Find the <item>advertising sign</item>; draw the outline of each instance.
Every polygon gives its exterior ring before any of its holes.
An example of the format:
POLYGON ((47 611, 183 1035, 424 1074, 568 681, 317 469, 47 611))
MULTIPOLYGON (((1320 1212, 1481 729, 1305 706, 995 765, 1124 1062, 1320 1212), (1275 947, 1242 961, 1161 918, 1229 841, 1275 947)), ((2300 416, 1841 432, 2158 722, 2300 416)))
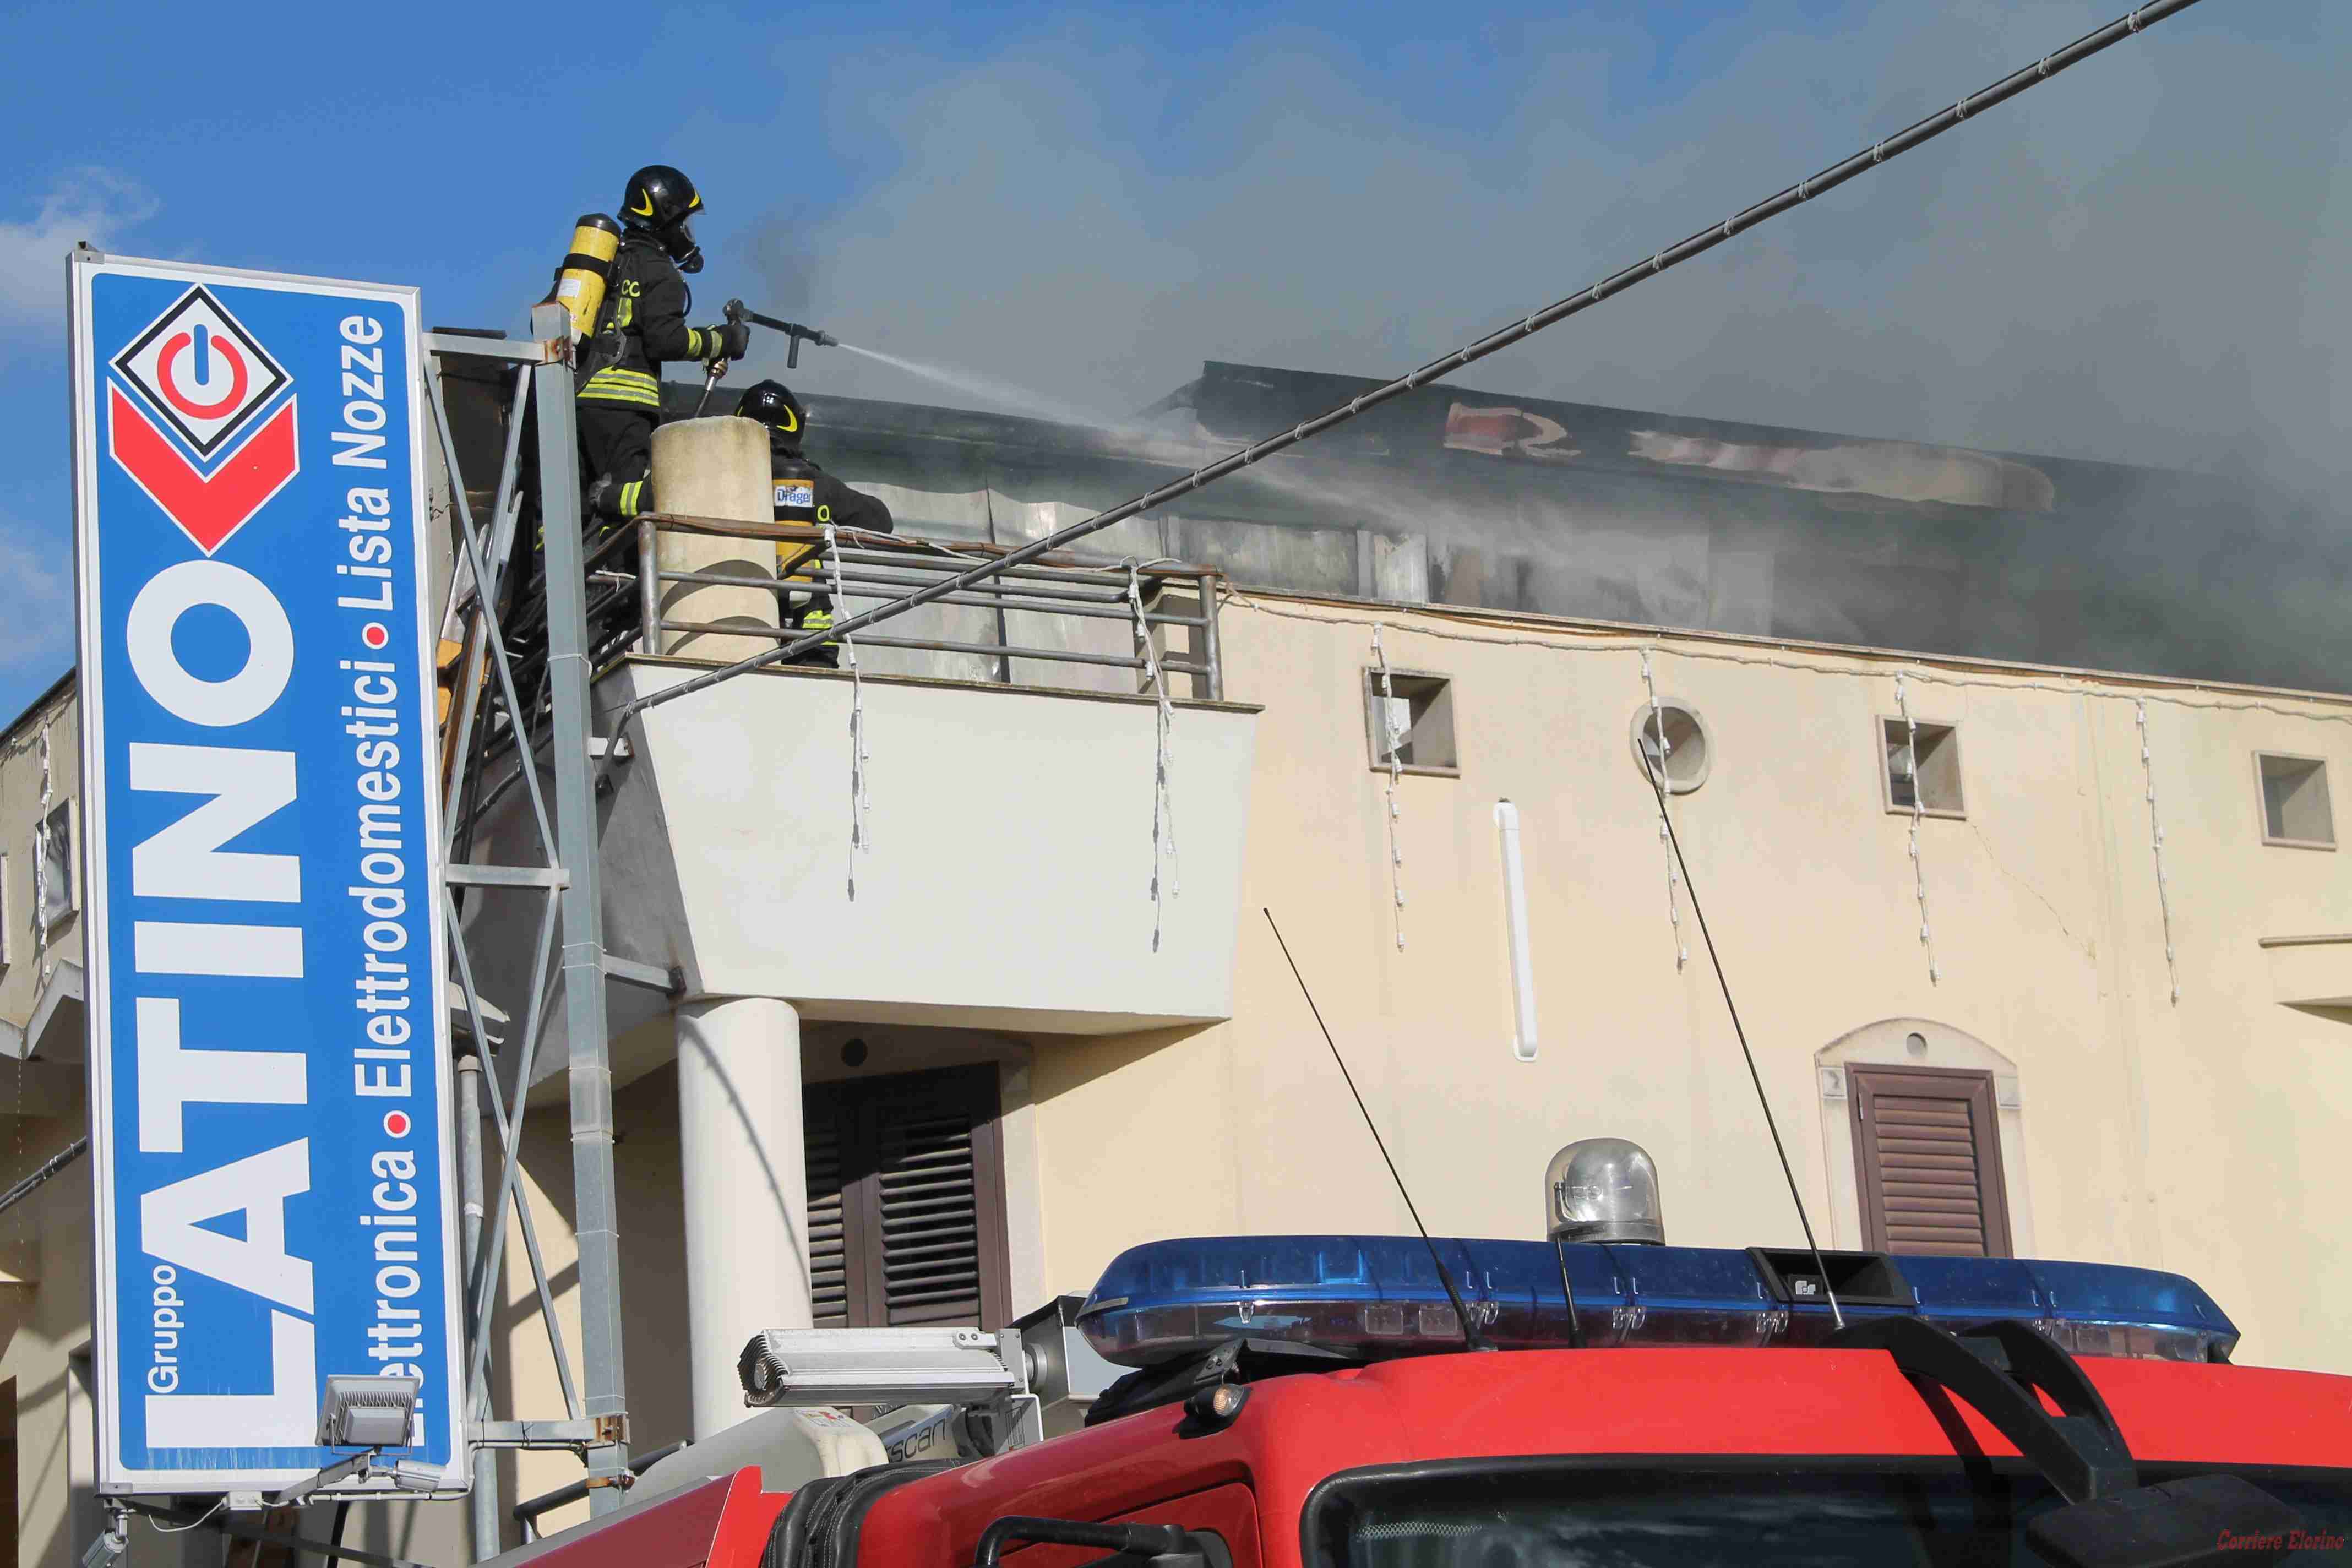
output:
POLYGON ((94 1173, 99 1488, 118 1494, 274 1489, 352 1456, 315 1443, 325 1378, 338 1373, 416 1377, 423 1392, 404 1458, 465 1486, 433 679, 430 661, 416 293, 413 290, 80 254, 70 266, 85 861, 84 932, 94 1173))

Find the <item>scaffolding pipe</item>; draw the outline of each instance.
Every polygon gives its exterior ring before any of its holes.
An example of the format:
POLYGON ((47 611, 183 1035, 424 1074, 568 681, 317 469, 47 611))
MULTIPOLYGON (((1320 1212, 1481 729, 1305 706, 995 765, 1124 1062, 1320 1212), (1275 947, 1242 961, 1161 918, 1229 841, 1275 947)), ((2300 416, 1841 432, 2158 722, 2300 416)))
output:
MULTIPOLYGON (((515 389, 509 413, 509 432, 491 520, 493 537, 488 556, 492 580, 473 583, 478 606, 468 618, 467 646, 448 733, 458 738, 455 755, 450 761, 444 801, 457 803, 466 795, 475 717, 486 680, 489 635, 511 539, 511 516, 519 448, 530 392, 530 372, 520 368, 515 372, 515 389)), ((449 431, 436 357, 427 356, 427 365, 433 367, 434 415, 446 442, 449 431)), ((450 812, 443 844, 445 862, 457 858, 457 826, 462 816, 450 812)), ((453 468, 451 483, 454 496, 463 496, 464 475, 453 468)), ((470 517, 461 514, 460 526, 471 531, 470 517)))
MULTIPOLYGON (((562 931, 562 963, 571 1114, 584 1413, 601 1430, 586 1455, 592 1515, 600 1517, 621 1506, 629 1479, 621 1279, 599 874, 601 850, 593 780, 586 765, 556 770, 556 847, 570 880, 560 895, 562 931)), ((585 759, 593 753, 589 658, 572 366, 558 361, 534 369, 546 577, 547 665, 552 739, 557 756, 585 759)), ((542 305, 532 311, 533 334, 547 342, 569 341, 570 317, 561 305, 542 305)))
MULTIPOLYGON (((1131 604, 1126 585, 1089 587, 1047 586, 1048 582, 1067 581, 1060 572, 1024 572, 1016 570, 978 585, 972 592, 994 595, 1012 594, 1055 603, 1116 605, 1131 620, 1131 604)), ((843 581, 923 587, 947 574, 946 571, 909 569, 914 563, 904 562, 878 564, 865 562, 844 552, 843 581)), ((1172 587, 1217 576, 1215 568, 1202 567, 1181 573, 1164 574, 1150 581, 1146 600, 1154 602, 1172 587)))
MULTIPOLYGON (((978 591, 946 595, 930 602, 937 604, 997 609, 1012 613, 1114 619, 1131 626, 1136 619, 1131 609, 1108 605, 1076 604, 1064 600, 1039 600, 1020 596, 1002 596, 978 591)), ((898 595, 877 590, 892 584, 873 584, 873 580, 845 573, 840 599, 894 600, 898 595)), ((1149 625, 1202 626, 1202 618, 1147 612, 1143 618, 1149 625)))
MULTIPOLYGON (((1122 603, 1126 599, 1124 573, 1083 565, 1024 565, 999 572, 998 578, 1041 584, 1053 584, 1090 586, 1115 593, 1122 603)), ((838 553, 845 563, 897 568, 932 566, 943 573, 959 564, 972 565, 971 558, 964 555, 933 556, 912 551, 891 552, 843 549, 838 553)), ((1188 566, 1180 569, 1139 568, 1140 574, 1156 592, 1172 583, 1215 574, 1215 567, 1188 566)))
POLYGON ((1161 486, 902 599, 846 618, 830 628, 633 700, 615 716, 614 733, 643 711, 709 688, 749 669, 789 660, 818 646, 909 611, 949 593, 961 591, 1076 541, 1173 500, 1519 342, 1868 172, 2135 34, 2187 8, 2198 0, 2154 1, 1805 179, 1519 321, 1318 416, 1161 486))
POLYGON ((638 520, 636 529, 637 574, 641 590, 639 641, 640 651, 656 654, 664 651, 660 645, 661 607, 658 586, 664 579, 658 564, 658 531, 650 518, 638 520))
MULTIPOLYGON (((1029 658, 1143 670, 1149 667, 1143 658, 1063 649, 1033 648, 998 644, 981 644, 942 639, 861 637, 860 646, 916 651, 975 654, 992 658, 1029 658)), ((661 620, 660 630, 688 634, 730 634, 750 637, 784 637, 791 635, 788 628, 740 627, 720 623, 661 620)), ((1159 664, 1161 669, 1206 679, 1210 672, 1205 665, 1163 658, 1159 664)))
MULTIPOLYGON (((1124 602, 1078 603, 1061 598, 1044 600, 1026 596, 1031 591, 1015 585, 997 593, 950 594, 931 601, 936 604, 996 609, 1015 613, 1114 619, 1131 626, 1135 617, 1124 602)), ((793 579, 772 580, 749 579, 723 573, 659 571, 654 575, 656 582, 759 589, 784 595, 834 592, 830 584, 793 579)), ((891 601, 902 595, 877 588, 907 584, 897 580, 845 572, 841 574, 839 598, 891 601)), ((1144 618, 1150 624, 1199 626, 1202 618, 1147 612, 1144 618)), ((752 627, 719 628, 739 635, 752 635, 752 627)), ((920 584, 927 579, 908 578, 907 583, 920 584)))
MULTIPOLYGON (((469 1281, 478 1266, 485 1219, 481 1092, 484 1067, 479 1055, 470 1050, 457 1058, 459 1173, 461 1181, 463 1261, 469 1281)), ((497 1555, 501 1547, 495 1457, 488 1447, 476 1446, 471 1455, 472 1489, 469 1498, 472 1561, 478 1563, 497 1555)), ((487 1421, 490 1414, 486 1383, 477 1379, 467 1392, 469 1419, 487 1421)), ((476 1325, 477 1335, 487 1335, 488 1324, 476 1325)))
MULTIPOLYGON (((947 595, 933 600, 933 604, 995 609, 1010 613, 1117 620, 1131 627, 1136 618, 1130 611, 1110 605, 1076 605, 1059 601, 1040 601, 1019 597, 997 597, 976 592, 947 595)), ((899 595, 877 586, 862 586, 859 577, 845 574, 843 590, 836 595, 842 599, 893 601, 899 595)), ((1201 626, 1202 617, 1147 613, 1143 618, 1148 625, 1201 626)))
MULTIPOLYGON (((979 590, 992 594, 1020 593, 1042 599, 1118 606, 1123 618, 1127 616, 1127 597, 1124 586, 1055 588, 1034 581, 1043 574, 1024 574, 1016 571, 981 585, 979 590)), ((879 563, 861 561, 844 552, 843 581, 924 587, 946 574, 938 570, 929 573, 907 569, 909 563, 903 561, 888 563, 898 570, 878 570, 879 563)))
MULTIPOLYGON (((1027 546, 1003 546, 978 541, 954 542, 928 537, 884 534, 835 525, 837 535, 866 540, 866 545, 845 544, 836 547, 840 559, 885 564, 972 563, 975 558, 1000 559, 1027 546)), ((823 530, 796 524, 754 523, 658 512, 640 515, 665 530, 814 546, 824 544, 823 530)), ((1074 560, 1018 567, 1003 574, 1051 581, 1093 582, 1125 589, 1127 564, 1097 557, 1094 565, 1074 560)), ((1214 569, 1147 563, 1137 567, 1142 576, 1154 579, 1195 576, 1214 569)), ((823 552, 811 547, 783 568, 788 574, 796 571, 823 552)), ((600 559, 606 547, 600 546, 590 560, 600 559)))

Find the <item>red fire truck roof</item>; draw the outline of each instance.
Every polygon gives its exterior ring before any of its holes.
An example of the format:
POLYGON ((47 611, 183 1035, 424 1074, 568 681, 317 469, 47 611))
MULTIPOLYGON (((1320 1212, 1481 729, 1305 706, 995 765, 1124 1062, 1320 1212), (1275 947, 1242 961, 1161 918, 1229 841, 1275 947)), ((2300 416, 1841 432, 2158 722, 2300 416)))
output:
MULTIPOLYGON (((1200 1516, 1172 1519, 1193 1528, 1244 1528, 1266 1568, 1299 1563, 1298 1515, 1314 1486, 1334 1473, 1360 1467, 1531 1455, 1954 1457, 1969 1449, 1998 1458, 2017 1451, 1966 1405, 1949 1404, 1966 1431, 1958 1442, 1888 1355, 1875 1351, 1687 1349, 1436 1355, 1256 1384, 1241 1414, 1225 1431, 1182 1437, 1183 1411, 1163 1407, 910 1483, 878 1499, 861 1528, 859 1563, 965 1568, 982 1529, 1007 1513, 1097 1520, 1169 1519, 1168 1500, 1199 1496, 1200 1516)), ((2111 1359, 2084 1362, 2141 1463, 2352 1468, 2352 1378, 2277 1370, 2111 1359)), ((1013 1554, 1025 1566, 1093 1561, 1100 1552, 1036 1547, 1013 1554)))
MULTIPOLYGON (((929 1474, 904 1470, 905 1484, 872 1491, 829 1528, 827 1551, 781 1568, 967 1568, 983 1530, 1008 1514, 1106 1522, 1140 1520, 1216 1532, 1231 1548, 1234 1568, 1298 1568, 1305 1555, 1301 1525, 1314 1489, 1338 1473, 1390 1467, 1454 1467, 1497 1471, 1534 1457, 1622 1466, 1640 1456, 1673 1461, 1646 1470, 1738 1471, 1743 1459, 1781 1460, 1781 1474, 1912 1468, 1958 1458, 2014 1459, 2020 1451, 1969 1404, 1916 1386, 1885 1350, 1682 1347, 1433 1354, 1250 1384, 1230 1424, 1210 1430, 1182 1405, 1165 1404, 1034 1447, 929 1474)), ((2158 1474, 2176 1468, 2325 1472, 2352 1520, 2352 1378, 2314 1373, 2089 1356, 2075 1363, 2104 1399, 2133 1461, 2158 1474)), ((761 1568, 786 1497, 761 1491, 754 1467, 502 1558, 555 1568, 761 1568)), ((1024 1545, 1006 1555, 1027 1568, 1060 1568, 1101 1559, 1100 1550, 1024 1545)))

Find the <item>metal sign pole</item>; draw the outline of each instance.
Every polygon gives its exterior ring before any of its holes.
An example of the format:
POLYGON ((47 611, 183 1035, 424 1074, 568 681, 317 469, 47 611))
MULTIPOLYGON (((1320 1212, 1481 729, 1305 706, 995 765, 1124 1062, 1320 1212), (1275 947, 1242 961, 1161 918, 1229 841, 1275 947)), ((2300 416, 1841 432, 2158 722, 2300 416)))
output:
MULTIPOLYGON (((459 1107, 458 1124, 463 1206, 462 1239, 468 1280, 478 1265, 486 1220, 481 1088, 485 1067, 478 1053, 485 1044, 478 1039, 474 1048, 457 1061, 459 1107)), ((496 1470, 493 1453, 478 1444, 472 1453, 473 1490, 469 1498, 473 1562, 482 1562, 497 1554, 500 1544, 496 1470)), ((480 1424, 490 1417, 486 1386, 478 1380, 468 1390, 468 1421, 480 1424)), ((483 1325, 476 1325, 477 1333, 486 1331, 483 1325)))
MULTIPOLYGON (((584 1411, 601 1440, 587 1452, 592 1515, 602 1515, 621 1506, 629 1479, 622 1333, 621 1289, 600 896, 600 854, 591 762, 590 676, 572 366, 553 362, 533 370, 539 442, 539 485, 548 615, 548 666, 559 856, 570 877, 561 897, 564 993, 581 1303, 584 1411)), ((532 331, 541 342, 568 342, 572 325, 563 307, 549 304, 533 310, 532 331)), ((520 765, 533 765, 526 749, 520 765)), ((530 1086, 517 1085, 517 1101, 530 1086)))

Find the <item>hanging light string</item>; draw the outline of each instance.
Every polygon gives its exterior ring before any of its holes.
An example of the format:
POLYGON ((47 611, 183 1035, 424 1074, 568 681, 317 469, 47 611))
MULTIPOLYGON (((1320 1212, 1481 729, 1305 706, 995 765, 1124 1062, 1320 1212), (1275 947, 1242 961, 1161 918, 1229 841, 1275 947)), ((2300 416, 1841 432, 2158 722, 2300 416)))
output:
POLYGON ((1398 793, 1401 772, 1400 752, 1405 730, 1396 720, 1391 675, 1383 647, 1381 623, 1374 623, 1371 650, 1377 664, 1381 692, 1381 717, 1388 773, 1386 791, 1387 837, 1391 881, 1395 946, 1400 952, 1406 947, 1402 915, 1406 901, 1402 888, 1402 860, 1398 839, 1399 810, 1398 793))
POLYGON ((1670 826, 1667 817, 1667 799, 1671 790, 1664 767, 1672 749, 1664 728, 1662 707, 1656 692, 1650 648, 1641 649, 1641 670, 1649 705, 1655 752, 1643 759, 1645 765, 1654 770, 1659 816, 1658 837, 1665 858, 1669 918, 1675 947, 1676 966, 1678 973, 1688 962, 1689 952, 1680 927, 1681 873, 1671 840, 1670 826))
MULTIPOLYGON (((2255 713, 2305 722, 2352 725, 2352 702, 2315 696, 2301 705, 2176 681, 2177 691, 2155 691, 2143 698, 2117 689, 2154 678, 1960 673, 1956 669, 1907 677, 1937 688, 1982 689, 2010 697, 2034 691, 2085 701, 2131 701, 2139 714, 2151 703, 2197 713, 2255 713)), ((1415 637, 1488 647, 1527 647, 1569 656, 1637 654, 1643 649, 1614 628, 1606 633, 1571 623, 1523 622, 1442 605, 1414 606, 1417 616, 1444 625, 1412 625, 1402 629, 1415 637), (1513 635, 1511 626, 1543 625, 1544 635, 1513 635)), ((1749 668, 1772 669, 1832 679, 1875 681, 1876 670, 1724 646, 1676 647, 1675 657, 1749 668)), ((1337 626, 1360 627, 1364 622, 1349 603, 1297 599, 1282 604, 1255 600, 1229 584, 1220 589, 1220 604, 1275 618, 1337 626)), ((2158 889, 2169 965, 2175 963, 2168 904, 2168 876, 2163 869, 2151 771, 2149 784, 2153 844, 2159 867, 2158 889)), ((1898 701, 1907 679, 1898 673, 1898 701)), ((1852 657, 1842 650, 1823 650, 1830 657, 1852 657)), ((1906 752, 1916 746, 1906 733, 1906 752)), ((1924 879, 1918 886, 1924 912, 1924 879)), ((1923 942, 1930 934, 1923 918, 1923 942)), ((1931 979, 1940 977, 1931 961, 1931 979)))
POLYGON ((35 893, 32 918, 36 944, 36 970, 44 983, 49 974, 47 955, 48 941, 48 871, 51 833, 49 820, 53 806, 52 756, 49 719, 45 716, 38 733, 40 780, 39 813, 35 830, 35 893))
MULTIPOLYGON (((853 700, 850 719, 852 824, 848 855, 847 896, 851 902, 856 899, 856 856, 872 849, 868 816, 870 805, 867 763, 870 760, 862 706, 862 682, 854 636, 845 634, 840 640, 853 685, 853 700)), ((836 525, 829 522, 824 525, 825 560, 833 583, 833 602, 845 606, 848 604, 842 577, 840 551, 836 525)))
POLYGON ((1178 854, 1171 780, 1172 763, 1172 710, 1140 593, 1139 563, 1130 557, 1127 562, 1129 600, 1137 647, 1145 666, 1156 706, 1156 745, 1152 817, 1152 867, 1149 891, 1153 907, 1152 952, 1159 952, 1161 940, 1161 848, 1164 837, 1169 871, 1168 892, 1171 897, 1181 897, 1181 865, 1178 854))
POLYGON ((1939 983, 1940 976, 1933 944, 1919 833, 1924 813, 1922 786, 1918 770, 1916 739, 1917 727, 1908 707, 1906 676, 1899 671, 1895 678, 1895 696, 1906 731, 1906 767, 1911 795, 1907 849, 1914 871, 1920 927, 1920 941, 1927 956, 1930 984, 1939 983))
POLYGON ((2163 858, 2164 836, 2160 824, 2146 704, 2136 700, 2135 708, 2151 837, 2151 844, 2163 933, 2171 1003, 2177 1005, 2181 996, 2168 900, 2168 879, 2163 858))

